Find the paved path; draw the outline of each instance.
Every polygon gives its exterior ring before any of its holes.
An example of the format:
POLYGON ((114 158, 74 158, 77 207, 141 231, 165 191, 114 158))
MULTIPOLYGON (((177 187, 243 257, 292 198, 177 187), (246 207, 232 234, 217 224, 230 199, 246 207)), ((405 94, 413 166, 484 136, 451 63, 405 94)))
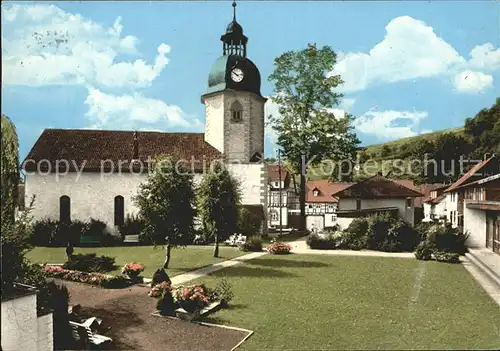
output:
POLYGON ((308 247, 305 240, 300 240, 288 243, 292 246, 292 252, 298 254, 318 254, 329 255, 348 256, 381 257, 406 258, 415 258, 414 253, 402 252, 386 252, 367 250, 360 251, 350 250, 313 250, 308 247))
POLYGON ((219 270, 239 264, 242 262, 256 258, 267 254, 267 252, 256 252, 245 255, 229 260, 221 262, 208 266, 186 273, 172 277, 171 280, 173 285, 177 285, 182 284, 195 279, 202 277, 219 270))

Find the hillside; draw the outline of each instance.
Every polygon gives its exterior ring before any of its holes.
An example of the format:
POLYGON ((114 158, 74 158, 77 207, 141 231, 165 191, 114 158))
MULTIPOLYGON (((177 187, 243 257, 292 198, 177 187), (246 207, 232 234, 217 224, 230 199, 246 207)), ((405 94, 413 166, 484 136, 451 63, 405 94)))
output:
MULTIPOLYGON (((384 143, 364 147, 360 147, 358 154, 361 161, 360 168, 355 171, 354 179, 357 180, 371 176, 379 172, 392 178, 413 179, 418 180, 406 172, 410 169, 408 149, 409 151, 412 145, 419 141, 426 139, 432 141, 445 134, 450 133, 464 135, 464 127, 443 130, 400 139, 384 143), (365 163, 366 159, 371 161, 365 163), (394 160, 400 160, 395 163, 394 160)), ((310 180, 327 179, 331 176, 328 172, 321 171, 321 166, 317 166, 310 168, 309 177, 310 180)))
POLYGON ((400 157, 401 152, 403 152, 407 144, 412 144, 420 140, 424 139, 433 140, 443 134, 448 133, 457 133, 464 134, 464 128, 459 126, 459 128, 455 128, 438 131, 400 139, 379 144, 372 145, 364 147, 366 154, 375 159, 383 158, 384 159, 392 159, 400 157), (384 153, 384 146, 386 151, 384 153))

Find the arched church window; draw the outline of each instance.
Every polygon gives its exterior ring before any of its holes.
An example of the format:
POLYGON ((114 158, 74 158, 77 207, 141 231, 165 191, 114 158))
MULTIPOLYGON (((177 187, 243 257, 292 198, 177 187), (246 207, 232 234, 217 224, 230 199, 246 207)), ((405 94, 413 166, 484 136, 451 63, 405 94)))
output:
POLYGON ((60 197, 60 217, 59 222, 69 224, 71 221, 70 203, 70 199, 69 196, 64 195, 60 197))
POLYGON ((241 122, 242 120, 242 114, 243 110, 242 106, 239 101, 234 101, 231 106, 230 110, 231 114, 231 122, 241 122))
POLYGON ((124 224, 124 197, 119 195, 114 198, 114 224, 115 226, 119 226, 124 224))

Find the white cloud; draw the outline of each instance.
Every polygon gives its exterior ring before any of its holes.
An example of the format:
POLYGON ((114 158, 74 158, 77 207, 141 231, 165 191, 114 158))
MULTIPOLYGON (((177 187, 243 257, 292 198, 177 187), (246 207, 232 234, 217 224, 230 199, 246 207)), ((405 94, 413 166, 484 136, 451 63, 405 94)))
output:
POLYGON ((479 93, 489 88, 493 87, 493 76, 485 74, 481 72, 477 72, 468 70, 460 73, 455 76, 454 84, 458 92, 475 93, 479 93))
POLYGON ((3 84, 36 86, 51 85, 80 85, 89 84, 97 86, 134 88, 148 86, 162 71, 168 63, 167 55, 170 51, 170 47, 163 43, 159 45, 156 59, 150 64, 141 59, 127 61, 121 60, 124 55, 139 55, 137 48, 139 40, 134 36, 124 36, 120 16, 116 19, 112 26, 106 26, 84 18, 80 15, 67 12, 53 5, 15 5, 2 8, 3 25, 2 42, 2 57, 3 84))
POLYGON ((86 116, 92 124, 90 128, 160 130, 164 127, 174 127, 199 128, 202 124, 198 119, 188 116, 177 105, 169 105, 162 101, 145 97, 139 93, 135 93, 132 95, 117 95, 107 94, 95 88, 89 88, 88 96, 85 102, 88 106, 88 110, 86 116))
POLYGON ((345 92, 352 92, 365 89, 372 84, 389 83, 420 78, 456 75, 461 70, 472 68, 481 69, 486 71, 500 69, 500 49, 495 50, 491 43, 480 45, 472 49, 470 53, 471 59, 467 60, 458 53, 449 43, 437 36, 432 27, 421 21, 408 16, 401 16, 390 21, 386 27, 386 34, 383 40, 378 43, 367 53, 358 52, 339 55, 339 61, 330 74, 340 74, 345 83, 338 90, 345 92))
POLYGON ((392 110, 384 111, 376 111, 372 109, 356 119, 354 125, 359 132, 367 134, 372 134, 381 139, 395 139, 409 137, 425 132, 431 132, 428 130, 423 131, 419 130, 420 121, 428 117, 428 113, 424 111, 396 111, 392 110))
POLYGON ((272 126, 268 123, 270 119, 269 116, 278 117, 280 116, 278 109, 278 105, 272 101, 272 97, 268 97, 268 99, 264 106, 265 122, 265 139, 270 143, 270 147, 272 151, 271 153, 273 157, 275 153, 274 151, 277 147, 276 143, 277 139, 277 135, 272 126))

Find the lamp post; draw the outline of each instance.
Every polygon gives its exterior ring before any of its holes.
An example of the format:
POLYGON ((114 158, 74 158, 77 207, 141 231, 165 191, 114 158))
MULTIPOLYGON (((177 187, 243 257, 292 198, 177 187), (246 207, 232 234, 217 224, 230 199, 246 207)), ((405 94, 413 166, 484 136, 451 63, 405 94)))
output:
POLYGON ((280 223, 279 234, 281 238, 282 232, 282 188, 281 169, 281 149, 278 149, 278 162, 279 170, 278 168, 279 176, 279 221, 280 223))

